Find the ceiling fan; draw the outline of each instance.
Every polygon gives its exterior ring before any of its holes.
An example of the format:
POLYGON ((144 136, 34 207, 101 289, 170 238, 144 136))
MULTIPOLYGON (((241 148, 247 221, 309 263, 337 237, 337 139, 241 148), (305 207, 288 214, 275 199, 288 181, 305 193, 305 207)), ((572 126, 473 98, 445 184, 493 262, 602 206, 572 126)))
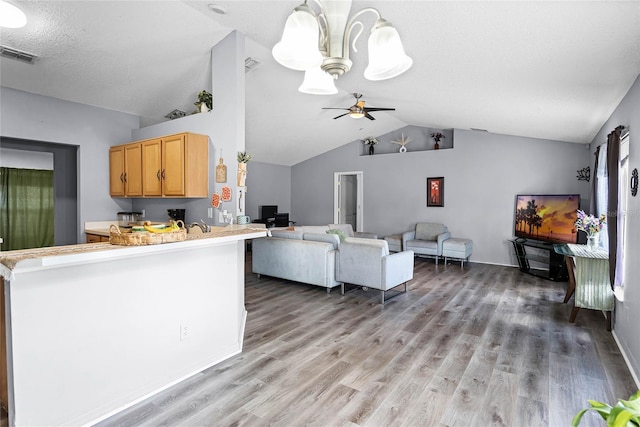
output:
POLYGON ((365 101, 361 100, 362 94, 356 93, 352 93, 356 100, 356 103, 352 106, 348 108, 343 108, 323 107, 323 109, 332 109, 347 110, 348 112, 337 116, 332 119, 336 119, 348 115, 352 118, 357 119, 365 117, 371 120, 376 120, 373 116, 369 114, 369 112, 376 111, 395 111, 395 108, 381 108, 365 107, 365 101))

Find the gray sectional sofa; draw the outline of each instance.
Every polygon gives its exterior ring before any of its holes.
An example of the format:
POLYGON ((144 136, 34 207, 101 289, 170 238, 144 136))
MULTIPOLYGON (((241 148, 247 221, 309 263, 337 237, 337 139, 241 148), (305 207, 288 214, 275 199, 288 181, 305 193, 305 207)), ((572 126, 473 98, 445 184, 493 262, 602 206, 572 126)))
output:
POLYGON ((266 275, 283 279, 311 284, 327 288, 327 292, 341 284, 336 279, 336 256, 340 241, 336 234, 306 233, 302 230, 296 231, 275 230, 271 231, 272 237, 254 239, 252 243, 252 271, 259 275, 266 275))
POLYGON ((329 226, 307 226, 289 230, 271 230, 271 236, 252 240, 252 271, 259 276, 263 275, 325 287, 329 293, 332 288, 348 283, 354 285, 382 290, 382 304, 385 300, 385 292, 394 287, 405 283, 413 278, 413 251, 389 254, 388 243, 384 240, 356 237, 345 237, 342 243, 338 234, 328 234, 329 226))

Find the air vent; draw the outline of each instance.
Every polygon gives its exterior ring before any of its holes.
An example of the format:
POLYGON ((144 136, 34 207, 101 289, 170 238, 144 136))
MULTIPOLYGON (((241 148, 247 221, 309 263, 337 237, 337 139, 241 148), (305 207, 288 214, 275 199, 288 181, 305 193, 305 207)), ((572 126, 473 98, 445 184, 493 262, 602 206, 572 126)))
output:
POLYGON ((250 71, 254 68, 260 64, 256 59, 249 57, 248 56, 245 60, 245 73, 249 72, 250 71))
POLYGON ((12 59, 31 64, 33 64, 37 57, 36 55, 16 49, 5 46, 0 46, 0 56, 7 58, 12 59))

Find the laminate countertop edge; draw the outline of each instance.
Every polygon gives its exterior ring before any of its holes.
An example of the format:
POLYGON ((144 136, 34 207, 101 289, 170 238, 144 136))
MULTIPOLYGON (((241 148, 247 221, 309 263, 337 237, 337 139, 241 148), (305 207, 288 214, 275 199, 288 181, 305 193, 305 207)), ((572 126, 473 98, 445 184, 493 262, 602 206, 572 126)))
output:
POLYGON ((267 230, 259 228, 238 226, 231 226, 223 228, 215 228, 214 232, 201 234, 188 234, 185 241, 166 243, 154 245, 130 246, 113 245, 107 242, 99 243, 59 246, 0 252, 0 275, 7 280, 11 280, 15 269, 33 269, 99 261, 147 254, 157 252, 168 252, 196 247, 228 243, 243 240, 263 237, 267 235, 267 230))

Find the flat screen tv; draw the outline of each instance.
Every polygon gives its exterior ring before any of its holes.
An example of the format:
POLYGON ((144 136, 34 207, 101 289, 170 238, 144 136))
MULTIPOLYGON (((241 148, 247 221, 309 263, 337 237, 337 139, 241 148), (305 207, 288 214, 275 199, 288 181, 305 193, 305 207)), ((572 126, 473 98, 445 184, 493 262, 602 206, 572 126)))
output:
POLYGON ((260 211, 261 219, 266 220, 275 220, 276 215, 278 211, 278 206, 276 205, 263 205, 260 207, 260 211))
POLYGON ((576 212, 580 207, 580 194, 558 194, 556 195, 517 195, 515 210, 515 224, 514 233, 516 237, 530 239, 552 243, 577 243, 577 231, 574 225, 577 216, 576 212))

